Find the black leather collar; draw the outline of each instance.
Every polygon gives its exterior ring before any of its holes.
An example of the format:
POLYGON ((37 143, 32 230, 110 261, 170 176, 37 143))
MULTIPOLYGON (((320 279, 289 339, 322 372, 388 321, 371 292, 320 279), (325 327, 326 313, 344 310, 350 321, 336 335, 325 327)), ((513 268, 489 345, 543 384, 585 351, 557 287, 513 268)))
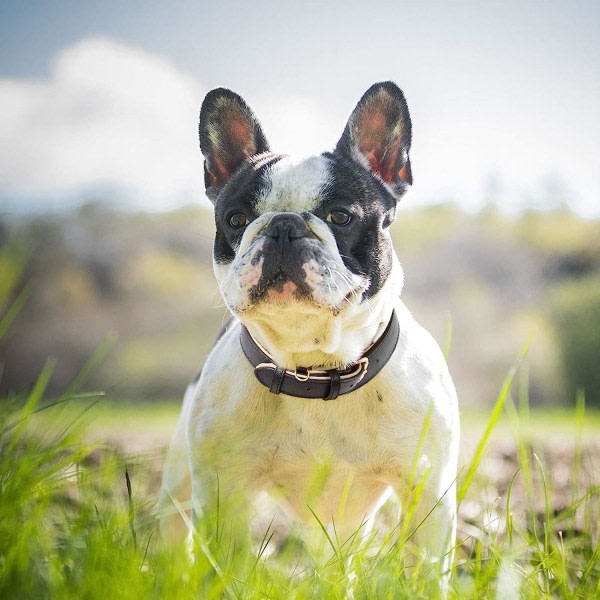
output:
POLYGON ((253 366, 256 378, 274 394, 282 393, 290 396, 328 400, 334 400, 340 395, 347 394, 363 386, 375 377, 389 361, 397 345, 400 329, 395 310, 385 330, 378 340, 367 349, 360 360, 345 369, 314 370, 310 368, 298 368, 292 371, 278 367, 268 353, 260 346, 242 324, 240 342, 245 355, 253 366))

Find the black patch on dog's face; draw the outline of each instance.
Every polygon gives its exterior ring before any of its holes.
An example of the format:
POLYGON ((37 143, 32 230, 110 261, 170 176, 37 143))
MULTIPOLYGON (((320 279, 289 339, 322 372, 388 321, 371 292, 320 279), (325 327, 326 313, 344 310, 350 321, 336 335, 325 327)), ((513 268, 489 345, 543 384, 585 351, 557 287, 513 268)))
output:
POLYGON ((391 241, 385 231, 395 218, 396 200, 389 188, 368 170, 356 162, 335 153, 324 153, 323 157, 329 160, 331 179, 324 191, 323 203, 313 212, 327 224, 335 237, 339 252, 346 267, 354 273, 368 277, 370 281, 370 285, 363 298, 372 297, 382 288, 392 268, 393 252, 391 241), (326 219, 331 210, 341 209, 350 213, 352 218, 347 225, 335 225, 326 219))
MULTIPOLYGON (((368 279, 370 285, 362 298, 373 297, 384 286, 393 265, 393 251, 387 229, 395 217, 396 204, 412 182, 412 172, 409 156, 413 128, 403 92, 393 82, 380 82, 370 87, 357 104, 334 151, 321 155, 329 175, 316 195, 318 206, 308 208, 300 202, 297 207, 298 214, 307 209, 327 225, 335 238, 339 253, 348 271, 368 279), (345 211, 352 216, 348 223, 331 216, 345 211)), ((260 124, 243 99, 233 92, 220 88, 209 93, 201 109, 199 130, 201 148, 205 158, 207 194, 215 203, 216 235, 214 249, 215 263, 226 264, 235 259, 247 225, 258 217, 257 200, 266 198, 272 183, 269 169, 281 157, 271 154, 260 124)), ((320 265, 326 254, 310 248, 320 241, 308 238, 294 243, 300 256, 297 262, 288 257, 278 267, 276 257, 266 255, 268 234, 264 242, 264 288, 287 276, 301 284, 300 272, 310 259, 320 265)), ((289 212, 297 210, 289 199, 296 190, 276 190, 289 200, 278 208, 276 203, 268 210, 289 212)))
POLYGON ((305 280, 306 276, 303 269, 303 265, 312 259, 321 259, 320 262, 325 263, 328 258, 323 254, 321 243, 316 240, 316 236, 310 234, 305 238, 291 241, 286 252, 282 253, 277 241, 267 237, 263 247, 255 256, 257 262, 262 260, 262 274, 258 284, 250 290, 250 299, 255 303, 261 300, 269 290, 282 292, 284 285, 288 282, 292 282, 296 287, 294 295, 297 299, 304 298, 311 298, 312 290, 305 280))
MULTIPOLYGON (((370 284, 363 298, 368 299, 381 290, 391 270, 393 251, 389 237, 385 231, 395 218, 396 198, 387 186, 369 170, 338 152, 322 154, 322 160, 326 162, 329 173, 328 182, 322 190, 322 201, 311 212, 326 224, 335 238, 341 258, 350 272, 369 278, 370 284), (336 225, 328 220, 328 215, 334 210, 344 210, 352 216, 347 225, 336 225)), ((239 169, 219 194, 215 203, 216 234, 214 248, 214 256, 217 263, 227 263, 234 260, 246 227, 231 227, 230 220, 233 214, 244 213, 249 223, 259 216, 255 208, 257 200, 271 189, 270 168, 283 157, 272 155, 256 162, 248 161, 239 169)), ((288 278, 282 277, 279 283, 274 276, 281 270, 274 264, 279 259, 268 249, 268 245, 253 258, 265 258, 264 277, 257 289, 255 301, 264 293, 267 287, 281 285, 288 278)), ((289 275, 301 270, 301 266, 309 257, 310 246, 316 243, 314 239, 298 245, 297 268, 288 267, 287 271, 289 275)), ((292 277, 299 288, 299 292, 308 295, 308 290, 304 290, 301 279, 292 277)))
POLYGON ((231 226, 230 221, 232 214, 243 212, 246 216, 249 223, 258 216, 255 210, 255 205, 258 197, 270 188, 269 169, 284 156, 272 154, 273 155, 263 155, 264 160, 248 160, 242 165, 221 191, 217 197, 215 204, 215 221, 216 229, 213 253, 216 263, 225 263, 230 262, 234 259, 243 235, 245 227, 236 228, 231 226))

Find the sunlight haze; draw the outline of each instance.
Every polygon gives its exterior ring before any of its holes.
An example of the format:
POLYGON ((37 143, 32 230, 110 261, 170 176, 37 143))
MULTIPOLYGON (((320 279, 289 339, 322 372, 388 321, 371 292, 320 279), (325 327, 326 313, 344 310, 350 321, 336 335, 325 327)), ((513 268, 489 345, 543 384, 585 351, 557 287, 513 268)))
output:
POLYGON ((493 202, 508 213, 528 209, 555 209, 564 204, 587 218, 600 216, 600 123, 597 106, 600 89, 600 6, 594 2, 426 2, 239 3, 231 2, 119 3, 111 0, 102 4, 68 1, 52 6, 42 2, 0 3, 0 198, 2 213, 57 210, 100 198, 122 208, 166 210, 192 203, 207 203, 202 187, 202 164, 197 141, 197 114, 205 92, 221 84, 241 94, 255 111, 274 150, 289 153, 318 153, 333 148, 355 103, 374 81, 392 79, 405 91, 413 121, 412 161, 416 183, 403 203, 412 207, 449 201, 470 212, 493 202))

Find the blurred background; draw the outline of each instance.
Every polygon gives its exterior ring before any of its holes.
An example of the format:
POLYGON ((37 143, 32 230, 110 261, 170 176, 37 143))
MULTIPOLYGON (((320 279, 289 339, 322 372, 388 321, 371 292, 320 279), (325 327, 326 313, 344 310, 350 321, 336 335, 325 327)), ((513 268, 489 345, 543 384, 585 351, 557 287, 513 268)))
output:
POLYGON ((14 296, 25 289, 28 298, 0 344, 0 398, 31 386, 50 355, 57 360, 50 392, 60 394, 103 340, 116 333, 117 341, 89 384, 114 399, 132 401, 178 399, 206 357, 225 313, 211 267, 212 211, 203 193, 202 162, 197 141, 197 114, 205 93, 220 84, 239 92, 255 110, 275 151, 317 153, 334 147, 359 96, 375 81, 393 79, 405 91, 413 121, 413 189, 404 197, 392 234, 406 273, 405 302, 445 349, 464 409, 492 405, 506 373, 527 341, 531 343, 527 361, 532 404, 573 405, 578 389, 585 389, 588 405, 600 406, 600 89, 600 4, 594 1, 502 2, 301 2, 102 2, 65 0, 57 5, 34 0, 24 3, 0 1, 0 295, 19 279, 14 296))

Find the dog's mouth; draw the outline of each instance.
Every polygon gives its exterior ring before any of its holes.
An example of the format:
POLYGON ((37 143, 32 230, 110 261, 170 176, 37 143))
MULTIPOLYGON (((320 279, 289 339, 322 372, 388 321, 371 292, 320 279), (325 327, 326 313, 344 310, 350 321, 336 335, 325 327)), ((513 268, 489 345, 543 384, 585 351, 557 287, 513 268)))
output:
POLYGON ((336 293, 333 298, 324 293, 322 287, 308 277, 303 278, 290 276, 285 270, 281 269, 272 277, 263 279, 250 289, 248 294, 251 306, 262 304, 284 306, 294 303, 300 303, 309 304, 320 309, 326 308, 337 314, 344 308, 361 301, 362 295, 368 286, 362 282, 352 286, 344 282, 348 289, 343 296, 339 285, 332 282, 327 283, 324 287, 330 289, 335 289, 336 293))
POLYGON ((370 282, 369 277, 351 272, 341 261, 332 256, 317 242, 312 238, 302 238, 289 243, 294 244, 294 252, 279 253, 272 243, 261 239, 243 255, 238 260, 233 270, 240 285, 230 287, 225 285, 224 294, 229 307, 237 313, 253 310, 270 313, 288 309, 312 312, 325 310, 337 314, 361 302, 370 282))
POLYGON ((282 303, 296 300, 307 299, 311 297, 310 291, 304 282, 298 281, 290 276, 282 269, 268 279, 264 278, 256 285, 251 288, 249 292, 250 299, 253 304, 263 301, 276 302, 282 303))

